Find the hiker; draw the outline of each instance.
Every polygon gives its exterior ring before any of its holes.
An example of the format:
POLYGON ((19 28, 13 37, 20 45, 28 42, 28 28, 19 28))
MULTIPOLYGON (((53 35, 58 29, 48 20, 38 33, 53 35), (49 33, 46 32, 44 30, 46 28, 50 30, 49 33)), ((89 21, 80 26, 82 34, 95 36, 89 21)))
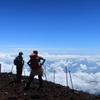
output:
POLYGON ((18 55, 14 60, 14 65, 16 65, 16 82, 19 82, 17 83, 21 82, 22 71, 23 69, 24 61, 22 55, 24 54, 21 52, 20 51, 18 55))
POLYGON ((27 63, 30 67, 31 68, 31 72, 27 83, 25 87, 25 89, 26 91, 29 87, 31 83, 34 78, 35 75, 38 75, 39 82, 39 86, 38 89, 40 89, 41 88, 43 83, 42 79, 43 73, 42 65, 44 64, 45 60, 45 59, 39 56, 38 55, 38 51, 37 50, 33 51, 34 52, 30 55, 30 59, 27 63))

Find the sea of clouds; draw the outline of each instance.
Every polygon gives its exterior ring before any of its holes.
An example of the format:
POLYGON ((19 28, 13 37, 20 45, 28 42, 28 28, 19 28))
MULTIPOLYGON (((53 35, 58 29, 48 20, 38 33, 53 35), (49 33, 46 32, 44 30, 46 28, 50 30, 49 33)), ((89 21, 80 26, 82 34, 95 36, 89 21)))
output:
MULTIPOLYGON (((46 60, 46 61, 43 67, 44 73, 43 79, 46 80, 54 82, 65 86, 69 86, 71 88, 82 91, 87 92, 94 94, 100 94, 100 56, 94 55, 77 55, 65 54, 57 53, 41 52, 40 50, 39 55, 45 58, 46 60)), ((7 52, 0 52, 0 56, 1 72, 11 72, 15 74, 16 74, 16 68, 13 63, 13 60, 18 54, 19 49, 15 50, 7 52)), ((29 54, 33 53, 31 49, 26 49, 24 52, 23 59, 24 57, 25 63, 23 71, 23 75, 29 75, 30 73, 30 69, 28 65, 27 66, 27 62, 29 59, 29 54)))

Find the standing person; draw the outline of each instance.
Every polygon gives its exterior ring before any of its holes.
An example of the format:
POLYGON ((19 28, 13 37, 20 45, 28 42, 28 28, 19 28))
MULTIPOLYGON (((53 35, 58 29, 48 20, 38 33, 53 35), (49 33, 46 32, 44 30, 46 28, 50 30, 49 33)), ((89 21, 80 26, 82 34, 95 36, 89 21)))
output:
POLYGON ((14 63, 16 66, 16 82, 21 82, 22 71, 23 69, 24 61, 22 55, 24 54, 21 52, 19 52, 18 56, 14 59, 14 63))
POLYGON ((25 87, 25 89, 26 91, 29 87, 31 83, 34 78, 35 75, 38 75, 39 82, 39 86, 38 89, 40 89, 43 83, 42 79, 43 73, 42 65, 44 64, 45 60, 45 59, 39 56, 38 55, 38 51, 36 50, 34 51, 33 52, 30 56, 30 60, 26 63, 30 66, 31 70, 31 72, 27 83, 25 87))

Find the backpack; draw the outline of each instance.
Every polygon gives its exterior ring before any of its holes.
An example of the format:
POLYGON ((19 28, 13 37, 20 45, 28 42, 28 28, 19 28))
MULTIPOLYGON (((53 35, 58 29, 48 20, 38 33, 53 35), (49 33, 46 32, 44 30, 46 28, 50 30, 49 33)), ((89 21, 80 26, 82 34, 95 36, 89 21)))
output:
POLYGON ((29 65, 32 69, 36 69, 41 68, 41 65, 38 59, 38 56, 35 54, 31 54, 30 57, 29 65))
POLYGON ((15 66, 16 65, 18 64, 18 63, 17 59, 15 58, 13 62, 15 66))
POLYGON ((23 59, 21 57, 17 56, 14 60, 14 62, 13 60, 14 65, 22 65, 23 63, 23 59))

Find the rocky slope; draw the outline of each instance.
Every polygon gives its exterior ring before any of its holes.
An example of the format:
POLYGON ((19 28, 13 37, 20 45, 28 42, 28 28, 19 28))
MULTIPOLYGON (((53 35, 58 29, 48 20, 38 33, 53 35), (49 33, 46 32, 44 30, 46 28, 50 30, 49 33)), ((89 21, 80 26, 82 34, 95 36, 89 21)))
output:
POLYGON ((0 100, 100 100, 100 96, 96 96, 91 94, 85 93, 81 91, 79 91, 73 90, 67 87, 59 85, 60 84, 51 83, 53 82, 44 81, 43 86, 40 90, 37 89, 38 85, 38 80, 36 79, 34 79, 28 91, 24 90, 24 87, 28 79, 28 76, 23 76, 22 79, 21 83, 17 83, 14 81, 16 76, 14 74, 10 73, 1 73, 0 76, 0 100))

